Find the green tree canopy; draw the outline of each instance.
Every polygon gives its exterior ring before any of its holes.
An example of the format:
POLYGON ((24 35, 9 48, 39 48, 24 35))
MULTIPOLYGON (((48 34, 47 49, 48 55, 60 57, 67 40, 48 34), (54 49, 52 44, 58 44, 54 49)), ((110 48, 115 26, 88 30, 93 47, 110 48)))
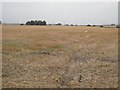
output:
POLYGON ((29 21, 28 22, 27 20, 26 25, 46 25, 46 21, 36 20, 35 21, 33 20, 29 21))

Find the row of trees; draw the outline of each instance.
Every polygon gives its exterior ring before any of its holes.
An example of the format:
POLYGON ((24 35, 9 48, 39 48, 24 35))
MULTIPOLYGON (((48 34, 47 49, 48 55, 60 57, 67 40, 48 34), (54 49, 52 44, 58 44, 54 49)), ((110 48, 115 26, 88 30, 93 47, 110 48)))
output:
MULTIPOLYGON (((26 25, 47 25, 46 21, 38 20, 33 21, 35 20, 30 20, 32 21, 28 21, 27 20, 26 25)), ((74 24, 68 25, 70 24, 65 24, 65 26, 79 26, 77 25, 72 25, 74 24)), ((111 26, 115 26, 118 28, 120 28, 120 25, 117 25, 117 27, 115 24, 111 24, 111 26)), ((56 23, 58 24, 47 24, 50 25, 63 25, 60 23, 56 23)), ((93 26, 94 27, 98 25, 92 25, 89 24, 85 26, 93 26)), ((100 25, 100 27, 103 27, 103 25, 100 25)), ((25 24, 20 24, 23 25, 25 24)), ((0 23, 1 23, 1 22, 0 21, 0 23)))
POLYGON ((26 25, 46 25, 46 21, 36 20, 35 21, 31 20, 32 21, 28 21, 27 20, 26 25))

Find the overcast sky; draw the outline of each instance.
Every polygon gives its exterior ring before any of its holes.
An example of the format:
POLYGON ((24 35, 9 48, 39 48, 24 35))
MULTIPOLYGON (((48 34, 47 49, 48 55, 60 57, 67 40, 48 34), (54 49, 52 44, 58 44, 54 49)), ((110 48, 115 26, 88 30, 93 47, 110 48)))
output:
POLYGON ((52 24, 60 22, 63 24, 113 24, 111 23, 117 24, 118 22, 118 2, 9 2, 5 1, 7 2, 2 2, 2 22, 7 23, 24 23, 28 20, 46 20, 47 22, 52 24))

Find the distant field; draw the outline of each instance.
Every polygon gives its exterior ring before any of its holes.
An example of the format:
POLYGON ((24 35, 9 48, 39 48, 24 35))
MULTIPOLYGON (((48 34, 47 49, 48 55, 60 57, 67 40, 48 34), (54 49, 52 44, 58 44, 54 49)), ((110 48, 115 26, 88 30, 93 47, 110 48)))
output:
POLYGON ((117 64, 118 58, 118 29, 116 28, 105 28, 95 27, 73 26, 29 26, 9 25, 3 25, 2 38, 2 59, 2 66, 3 70, 1 71, 3 72, 2 79, 3 77, 2 84, 3 88, 8 88, 6 87, 13 88, 27 88, 25 87, 31 88, 35 87, 36 88, 59 88, 57 87, 65 88, 63 87, 72 88, 116 88, 118 85, 118 79, 117 75, 118 71, 118 62, 117 64))

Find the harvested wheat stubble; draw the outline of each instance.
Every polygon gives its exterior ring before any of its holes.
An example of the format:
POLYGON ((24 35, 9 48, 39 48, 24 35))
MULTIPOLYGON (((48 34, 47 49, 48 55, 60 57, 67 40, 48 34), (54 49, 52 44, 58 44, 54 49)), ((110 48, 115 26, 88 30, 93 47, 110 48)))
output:
POLYGON ((2 42, 3 47, 2 54, 3 69, 2 71, 3 73, 2 78, 3 76, 2 84, 3 88, 34 88, 32 87, 39 88, 55 88, 59 87, 64 88, 64 87, 71 88, 115 88, 118 86, 118 74, 117 76, 118 65, 117 60, 118 62, 118 29, 114 28, 87 27, 73 26, 74 27, 66 26, 29 26, 9 25, 3 25, 3 39, 2 37, 3 44, 2 42))

